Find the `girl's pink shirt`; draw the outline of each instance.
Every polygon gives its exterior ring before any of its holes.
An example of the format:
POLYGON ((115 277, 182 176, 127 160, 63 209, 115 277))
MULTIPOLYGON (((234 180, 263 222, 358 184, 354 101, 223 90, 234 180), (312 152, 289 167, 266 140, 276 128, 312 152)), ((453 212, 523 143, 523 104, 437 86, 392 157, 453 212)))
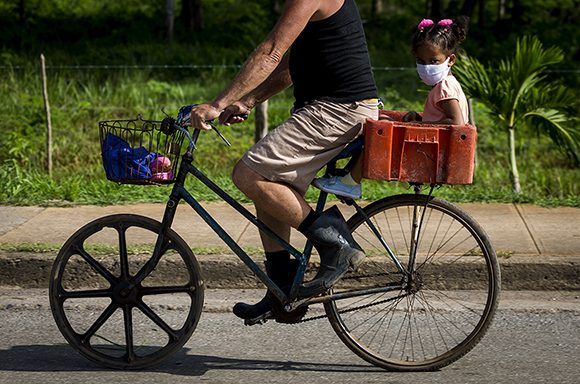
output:
POLYGON ((467 100, 460 84, 453 75, 450 74, 440 82, 434 86, 428 95, 425 103, 422 120, 425 121, 438 121, 446 118, 446 116, 438 104, 440 101, 452 99, 458 100, 460 109, 462 113, 465 124, 469 122, 469 110, 467 100))

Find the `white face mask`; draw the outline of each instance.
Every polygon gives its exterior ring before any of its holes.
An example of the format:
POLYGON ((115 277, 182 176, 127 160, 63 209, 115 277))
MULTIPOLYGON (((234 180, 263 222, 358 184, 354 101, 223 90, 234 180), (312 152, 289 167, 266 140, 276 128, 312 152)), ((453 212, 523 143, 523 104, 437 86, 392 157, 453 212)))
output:
POLYGON ((430 86, 434 86, 441 81, 449 74, 450 68, 448 65, 449 61, 449 56, 444 63, 440 64, 427 65, 417 64, 417 71, 422 81, 426 84, 430 86))

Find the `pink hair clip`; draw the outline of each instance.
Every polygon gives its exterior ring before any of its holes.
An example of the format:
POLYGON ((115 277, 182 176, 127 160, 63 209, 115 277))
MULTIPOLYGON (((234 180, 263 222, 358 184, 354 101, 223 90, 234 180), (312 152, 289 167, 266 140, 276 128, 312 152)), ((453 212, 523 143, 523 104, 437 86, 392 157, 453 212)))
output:
POLYGON ((431 26, 434 24, 433 20, 429 19, 424 19, 418 24, 417 28, 420 30, 424 30, 423 29, 431 26))
POLYGON ((453 20, 449 19, 443 19, 436 23, 440 26, 448 27, 449 26, 453 24, 453 20))

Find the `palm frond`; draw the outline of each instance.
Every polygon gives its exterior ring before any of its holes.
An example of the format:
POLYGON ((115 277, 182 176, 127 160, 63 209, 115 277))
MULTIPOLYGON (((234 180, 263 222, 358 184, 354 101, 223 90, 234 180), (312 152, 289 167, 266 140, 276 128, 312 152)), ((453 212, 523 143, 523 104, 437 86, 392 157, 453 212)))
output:
POLYGON ((453 73, 460 83, 465 93, 470 97, 479 99, 484 98, 492 93, 493 84, 487 71, 481 62, 476 59, 466 55, 460 55, 456 65, 453 68, 453 73))
POLYGON ((558 145, 560 150, 577 163, 580 161, 580 130, 577 125, 578 121, 559 110, 543 108, 527 111, 522 117, 522 120, 529 120, 525 123, 538 133, 546 134, 551 138, 554 143, 558 145))
POLYGON ((548 82, 545 73, 546 68, 563 60, 563 51, 557 47, 545 48, 537 37, 526 36, 518 40, 514 55, 499 62, 497 67, 485 66, 475 59, 465 55, 460 56, 454 68, 454 72, 467 95, 478 100, 485 105, 498 120, 507 122, 506 127, 528 127, 537 133, 547 135, 571 158, 578 162, 580 156, 579 145, 580 132, 577 126, 578 105, 577 96, 559 82, 548 82))
POLYGON ((572 111, 577 108, 580 104, 578 97, 575 92, 566 87, 562 84, 558 82, 552 82, 550 83, 543 83, 541 87, 537 87, 533 89, 527 94, 523 104, 531 109, 546 108, 550 109, 567 110, 572 111))
POLYGON ((563 61, 563 53, 558 47, 553 47, 545 49, 539 39, 536 37, 525 36, 517 41, 515 54, 511 59, 501 60, 499 67, 498 76, 502 81, 504 85, 503 90, 506 94, 505 103, 502 109, 511 116, 511 120, 515 119, 516 112, 523 98, 540 84, 544 82, 546 78, 544 71, 546 67, 563 61))
POLYGON ((503 103, 503 93, 497 77, 493 70, 488 69, 479 61, 475 58, 465 55, 461 55, 453 69, 453 73, 461 84, 464 91, 468 97, 479 100, 494 114, 503 116, 503 112, 500 107, 503 103))

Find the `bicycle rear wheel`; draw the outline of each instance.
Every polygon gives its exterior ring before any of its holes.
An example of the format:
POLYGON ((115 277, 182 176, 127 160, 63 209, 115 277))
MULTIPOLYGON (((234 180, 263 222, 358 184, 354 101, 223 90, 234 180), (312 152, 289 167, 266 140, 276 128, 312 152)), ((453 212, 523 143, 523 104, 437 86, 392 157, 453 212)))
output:
POLYGON ((494 250, 485 232, 467 213, 446 201, 418 194, 393 196, 377 201, 363 209, 400 262, 404 271, 399 270, 360 213, 356 214, 347 221, 354 237, 365 250, 367 257, 357 272, 346 275, 333 290, 333 293, 353 292, 350 298, 325 303, 325 309, 333 328, 343 342, 355 353, 370 363, 389 370, 402 371, 436 370, 457 360, 471 350, 482 338, 490 325, 497 306, 500 289, 500 271, 494 250))
POLYGON ((90 360, 105 367, 123 369, 139 369, 158 364, 181 348, 187 341, 196 328, 203 306, 204 288, 197 260, 183 239, 169 228, 161 244, 161 256, 153 271, 140 282, 135 282, 135 277, 153 255, 154 244, 161 230, 161 222, 142 216, 121 214, 103 217, 87 224, 70 237, 60 250, 52 268, 49 293, 52 313, 60 331, 71 346, 90 360))

